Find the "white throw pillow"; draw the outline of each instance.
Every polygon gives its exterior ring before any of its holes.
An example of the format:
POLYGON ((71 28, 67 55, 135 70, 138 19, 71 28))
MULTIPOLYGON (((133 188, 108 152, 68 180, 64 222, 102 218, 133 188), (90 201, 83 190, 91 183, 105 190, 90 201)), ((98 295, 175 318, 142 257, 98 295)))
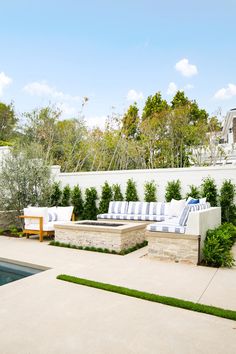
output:
POLYGON ((181 200, 178 200, 172 199, 170 203, 170 209, 169 216, 175 217, 179 217, 183 210, 185 206, 186 201, 185 199, 181 200))
POLYGON ((56 210, 57 216, 57 221, 71 221, 73 210, 73 206, 69 206, 67 207, 57 207, 57 212, 56 210))
POLYGON ((204 198, 200 198, 199 201, 200 204, 205 204, 206 202, 206 197, 204 198))

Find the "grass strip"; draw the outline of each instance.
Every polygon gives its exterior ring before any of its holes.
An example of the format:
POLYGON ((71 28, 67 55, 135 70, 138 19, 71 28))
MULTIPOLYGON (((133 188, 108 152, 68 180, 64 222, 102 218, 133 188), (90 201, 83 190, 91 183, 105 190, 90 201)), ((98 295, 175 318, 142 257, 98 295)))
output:
POLYGON ((119 252, 115 251, 116 250, 110 251, 109 249, 105 248, 101 248, 85 246, 80 246, 72 245, 67 243, 63 243, 56 241, 52 241, 48 244, 50 245, 59 247, 63 247, 68 248, 82 250, 96 252, 112 254, 119 255, 126 255, 137 250, 146 246, 147 246, 148 242, 146 240, 141 243, 137 244, 134 246, 127 249, 125 249, 119 252))
POLYGON ((236 321, 236 311, 197 303, 176 298, 159 295, 128 288, 104 283, 86 279, 63 274, 57 276, 57 279, 81 285, 99 289, 120 294, 153 302, 155 302, 175 307, 193 311, 207 314, 236 321))

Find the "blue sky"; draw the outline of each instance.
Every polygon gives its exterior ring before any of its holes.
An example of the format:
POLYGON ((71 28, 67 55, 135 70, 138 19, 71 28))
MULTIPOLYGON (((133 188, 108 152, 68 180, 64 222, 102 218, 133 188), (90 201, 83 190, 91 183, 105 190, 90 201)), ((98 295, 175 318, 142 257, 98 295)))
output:
POLYGON ((86 95, 89 99, 83 112, 90 125, 97 124, 102 125, 106 116, 113 111, 122 114, 135 99, 142 108, 148 95, 161 91, 164 98, 170 101, 176 89, 184 89, 189 98, 194 99, 211 114, 221 106, 223 113, 236 106, 236 54, 235 43, 236 31, 235 22, 236 4, 234 0, 216 1, 167 1, 137 0, 117 1, 43 0, 39 1, 27 0, 10 0, 1 2, 0 43, 0 100, 7 103, 13 100, 17 112, 22 112, 51 103, 57 104, 63 111, 63 117, 78 116, 81 106, 82 98, 86 95))

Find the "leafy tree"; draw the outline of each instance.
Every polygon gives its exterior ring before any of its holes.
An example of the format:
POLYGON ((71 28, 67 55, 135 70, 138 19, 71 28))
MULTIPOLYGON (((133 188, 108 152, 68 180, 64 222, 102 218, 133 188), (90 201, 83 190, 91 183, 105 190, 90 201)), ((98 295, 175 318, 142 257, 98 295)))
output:
POLYGON ((122 192, 121 193, 121 188, 119 184, 113 184, 112 188, 113 190, 113 200, 116 201, 123 201, 124 199, 122 192))
POLYGON ((108 212, 109 204, 112 199, 113 195, 112 189, 107 182, 105 182, 102 188, 102 193, 99 206, 99 213, 103 214, 108 212))
POLYGON ((180 180, 175 180, 177 181, 169 181, 167 184, 165 196, 166 201, 169 202, 173 199, 180 200, 181 198, 181 185, 180 180))
POLYGON ((187 106, 187 105, 191 103, 190 102, 187 96, 186 97, 184 91, 182 91, 178 90, 173 98, 171 102, 171 107, 172 109, 180 107, 187 106))
POLYGON ((72 204, 74 207, 74 213, 77 219, 82 219, 84 207, 84 204, 82 196, 82 192, 79 186, 77 184, 73 189, 71 195, 71 200, 72 204))
POLYGON ((197 199, 199 199, 201 195, 200 196, 200 191, 198 187, 193 185, 190 185, 189 188, 190 189, 188 193, 186 194, 186 198, 191 197, 197 199))
POLYGON ((132 105, 130 105, 122 120, 122 133, 128 138, 136 138, 138 133, 139 118, 137 104, 135 103, 132 105))
POLYGON ((131 179, 128 179, 126 188, 125 199, 127 201, 137 201, 139 200, 136 187, 136 183, 131 179))
POLYGON ((18 120, 15 114, 13 104, 8 105, 4 103, 0 102, 0 141, 7 141, 12 139, 15 134, 15 128, 18 120))
POLYGON ((50 205, 53 206, 59 206, 61 203, 62 192, 60 187, 60 183, 58 182, 54 182, 51 189, 50 201, 50 205))
POLYGON ((202 197, 206 197, 207 198, 207 202, 209 202, 212 207, 218 206, 217 205, 217 200, 218 196, 217 191, 217 187, 215 182, 213 178, 208 177, 204 179, 201 186, 202 192, 202 197))
POLYGON ((66 185, 63 189, 62 193, 62 197, 61 204, 63 206, 70 206, 71 194, 71 190, 69 185, 66 185))
POLYGON ((4 161, 4 167, 0 171, 0 201, 2 210, 17 210, 19 214, 22 213, 22 209, 30 205, 37 206, 48 206, 49 204, 51 192, 51 181, 50 177, 51 171, 50 166, 48 166, 42 158, 33 158, 32 153, 24 151, 13 151, 11 154, 7 155, 4 161))
POLYGON ((144 189, 145 193, 144 194, 144 198, 145 202, 156 202, 157 200, 156 195, 157 191, 157 187, 155 181, 149 181, 151 182, 146 182, 144 185, 144 189))
POLYGON ((152 117, 155 113, 159 113, 163 111, 168 110, 169 107, 167 101, 163 99, 160 92, 157 92, 156 94, 152 96, 148 96, 147 101, 146 99, 145 105, 143 109, 142 120, 148 119, 152 117))
POLYGON ((231 180, 225 180, 222 185, 221 189, 220 190, 220 201, 222 216, 222 223, 226 222, 230 222, 236 225, 236 206, 234 202, 235 198, 235 194, 236 188, 234 184, 233 184, 231 180))
POLYGON ((97 209, 96 202, 98 198, 96 189, 93 187, 89 188, 88 187, 85 191, 85 201, 84 206, 83 219, 92 220, 96 220, 97 218, 98 211, 97 209))

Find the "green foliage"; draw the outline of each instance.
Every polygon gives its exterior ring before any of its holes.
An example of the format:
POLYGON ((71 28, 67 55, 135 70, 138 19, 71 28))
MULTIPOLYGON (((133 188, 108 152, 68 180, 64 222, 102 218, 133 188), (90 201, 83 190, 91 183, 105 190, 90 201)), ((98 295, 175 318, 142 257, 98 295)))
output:
POLYGON ((0 201, 2 210, 17 210, 20 214, 24 208, 29 205, 38 206, 47 206, 49 205, 51 190, 51 171, 50 166, 48 166, 42 158, 36 158, 32 151, 14 151, 6 157, 4 161, 4 168, 1 169, 0 174, 0 201))
POLYGON ((76 219, 82 219, 84 207, 84 204, 82 196, 82 192, 79 186, 77 184, 73 189, 71 193, 71 202, 74 207, 74 212, 76 219))
POLYGON ((143 110, 142 118, 143 120, 152 118, 155 113, 160 113, 160 112, 168 110, 169 107, 167 101, 163 99, 160 92, 157 92, 156 94, 152 96, 148 96, 148 97, 145 103, 143 110))
POLYGON ((156 202, 157 200, 156 194, 157 192, 157 187, 155 181, 149 181, 151 182, 146 182, 144 185, 144 198, 145 202, 156 202))
POLYGON ((122 120, 122 133, 128 138, 136 138, 138 133, 139 118, 137 105, 135 102, 134 104, 129 106, 128 110, 125 114, 122 120))
POLYGON ((113 200, 116 201, 123 201, 124 199, 122 192, 121 193, 121 188, 119 184, 113 184, 112 188, 113 190, 113 200))
POLYGON ((136 183, 131 179, 128 179, 126 188, 125 199, 127 201, 137 201, 139 200, 136 187, 136 183))
POLYGON ((71 190, 69 185, 66 185, 63 189, 62 193, 62 197, 61 204, 63 206, 70 206, 71 194, 71 190))
POLYGON ((212 207, 218 206, 217 205, 217 196, 218 198, 217 191, 217 187, 215 182, 213 178, 208 177, 204 179, 203 180, 201 187, 201 191, 202 197, 206 197, 207 198, 207 202, 209 202, 212 207))
POLYGON ((93 187, 89 188, 88 187, 85 191, 85 201, 84 206, 83 219, 90 220, 96 220, 97 218, 98 211, 97 209, 96 202, 98 198, 96 189, 93 187))
POLYGON ((213 230, 208 230, 206 238, 204 243, 203 254, 205 263, 209 266, 218 267, 232 267, 234 264, 234 259, 232 254, 231 249, 236 239, 236 227, 232 224, 226 223, 213 230))
POLYGON ((186 198, 191 197, 197 199, 199 199, 201 196, 200 191, 198 187, 193 185, 190 185, 189 187, 189 191, 186 195, 186 198))
POLYGON ((166 305, 184 309, 215 316, 225 318, 236 321, 236 311, 232 310, 228 310, 198 303, 184 300, 167 296, 160 295, 137 290, 132 289, 110 284, 103 283, 87 279, 81 278, 76 277, 64 274, 57 275, 57 279, 73 283, 107 291, 148 301, 164 304, 166 305))
POLYGON ((222 185, 220 192, 220 201, 222 216, 222 222, 232 222, 235 226, 236 224, 236 206, 234 202, 235 196, 235 191, 236 189, 234 184, 233 184, 231 180, 225 180, 222 185))
POLYGON ((61 191, 60 183, 58 182, 54 182, 51 189, 50 204, 52 206, 57 206, 61 205, 62 189, 61 191))
POLYGON ((174 181, 170 181, 167 183, 165 197, 166 201, 169 202, 173 199, 180 200, 181 198, 181 185, 180 180, 175 180, 177 181, 172 180, 174 181))
POLYGON ((105 182, 102 188, 102 192, 100 201, 99 206, 99 213, 101 214, 106 213, 108 212, 109 204, 113 197, 112 186, 111 188, 107 182, 105 182))
POLYGON ((4 103, 0 102, 0 140, 4 141, 8 141, 8 140, 13 138, 15 134, 14 130, 16 126, 17 120, 17 118, 15 114, 13 104, 7 105, 4 103))
POLYGON ((184 91, 182 91, 178 90, 173 98, 171 102, 171 107, 173 108, 177 108, 179 107, 188 105, 190 102, 187 96, 186 97, 184 91))

